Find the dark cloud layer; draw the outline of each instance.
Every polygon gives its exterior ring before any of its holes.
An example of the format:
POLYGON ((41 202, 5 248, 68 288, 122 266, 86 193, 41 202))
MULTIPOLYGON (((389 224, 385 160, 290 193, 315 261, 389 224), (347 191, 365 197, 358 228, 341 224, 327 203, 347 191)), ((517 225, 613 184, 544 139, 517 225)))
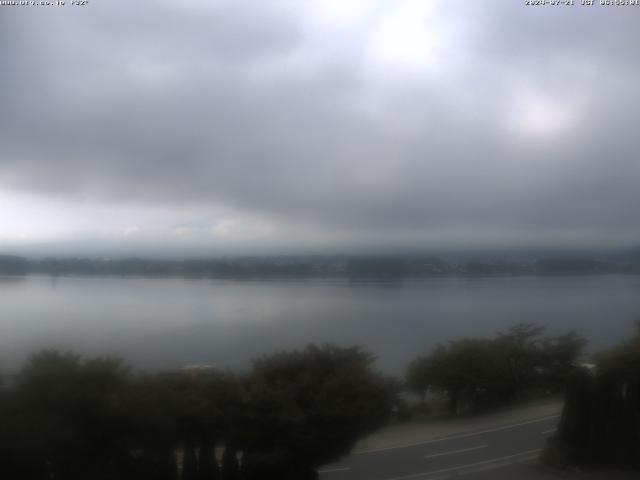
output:
POLYGON ((251 216, 281 226, 283 236, 301 226, 345 242, 362 243, 375 236, 392 243, 395 236, 417 242, 435 235, 440 241, 486 239, 502 243, 570 238, 587 242, 632 242, 640 238, 640 187, 638 58, 640 7, 527 8, 519 2, 438 3, 434 11, 415 10, 423 28, 435 38, 433 46, 401 44, 390 57, 385 48, 403 35, 401 29, 376 44, 375 37, 402 2, 365 9, 346 23, 324 18, 309 5, 296 2, 145 2, 144 7, 114 0, 93 3, 84 9, 4 7, 0 13, 0 191, 31 193, 72 202, 191 209, 203 212, 225 209, 238 217, 251 216))

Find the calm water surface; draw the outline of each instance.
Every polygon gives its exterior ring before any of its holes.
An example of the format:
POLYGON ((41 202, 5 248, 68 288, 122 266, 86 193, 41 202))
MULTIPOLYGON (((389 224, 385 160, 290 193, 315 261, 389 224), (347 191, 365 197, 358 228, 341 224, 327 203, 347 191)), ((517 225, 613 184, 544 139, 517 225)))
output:
POLYGON ((275 350, 301 347, 310 342, 333 342, 343 345, 359 344, 378 355, 378 366, 388 373, 401 374, 410 358, 426 352, 437 343, 467 335, 489 335, 516 322, 534 322, 547 325, 551 334, 574 329, 589 338, 591 348, 601 348, 623 340, 632 330, 633 320, 640 317, 640 276, 610 276, 584 277, 440 278, 392 283, 355 283, 344 280, 244 281, 118 278, 98 278, 0 277, 0 370, 12 370, 30 353, 45 347, 70 349, 87 354, 117 354, 139 368, 171 367, 195 363, 206 363, 234 369, 247 368, 252 358, 275 350))

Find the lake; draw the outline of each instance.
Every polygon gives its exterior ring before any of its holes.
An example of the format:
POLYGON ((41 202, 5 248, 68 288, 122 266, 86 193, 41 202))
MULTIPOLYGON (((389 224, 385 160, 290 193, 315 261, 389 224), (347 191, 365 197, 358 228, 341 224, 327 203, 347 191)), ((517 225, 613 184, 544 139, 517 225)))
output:
POLYGON ((44 348, 70 349, 83 354, 116 354, 136 367, 148 369, 165 368, 201 363, 234 369, 248 368, 251 360, 265 353, 305 346, 309 342, 332 342, 342 345, 361 345, 378 356, 377 366, 387 373, 401 375, 411 358, 428 351, 438 343, 468 335, 490 335, 517 322, 533 322, 546 325, 552 335, 573 329, 590 339, 590 350, 606 347, 622 340, 632 332, 633 321, 640 316, 640 276, 603 275, 599 276, 554 277, 434 278, 393 282, 352 282, 342 279, 239 281, 199 279, 195 280, 176 279, 66 277, 0 277, 0 370, 9 371, 19 366, 29 353, 44 348))

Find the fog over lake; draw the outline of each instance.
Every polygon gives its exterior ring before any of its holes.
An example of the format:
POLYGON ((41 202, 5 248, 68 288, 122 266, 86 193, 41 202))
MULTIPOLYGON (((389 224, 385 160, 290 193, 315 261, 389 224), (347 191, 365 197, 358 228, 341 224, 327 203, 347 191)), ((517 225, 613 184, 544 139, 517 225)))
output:
POLYGON ((246 368, 255 357, 278 350, 302 347, 311 342, 332 342, 342 345, 361 345, 378 356, 378 367, 388 373, 401 375, 410 360, 440 342, 472 335, 490 335, 517 322, 535 322, 548 326, 549 334, 574 329, 588 338, 590 350, 606 347, 622 340, 631 332, 633 320, 640 317, 640 276, 603 275, 596 276, 552 277, 435 278, 388 283, 339 280, 251 281, 28 276, 24 277, 0 277, 0 371, 13 370, 31 353, 42 348, 70 349, 83 354, 114 354, 123 357, 135 367, 149 369, 174 367, 196 363, 204 363, 232 369, 246 368))

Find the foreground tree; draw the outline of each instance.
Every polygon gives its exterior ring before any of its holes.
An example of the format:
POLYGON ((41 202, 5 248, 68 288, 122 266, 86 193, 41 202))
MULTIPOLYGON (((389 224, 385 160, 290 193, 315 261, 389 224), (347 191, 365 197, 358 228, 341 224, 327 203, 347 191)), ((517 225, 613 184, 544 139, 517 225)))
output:
POLYGON ((549 443, 542 457, 550 463, 563 466, 571 464, 617 467, 640 469, 640 323, 635 337, 622 345, 597 356, 595 365, 590 369, 578 368, 571 374, 565 399, 565 404, 557 435, 549 443))
POLYGON ((239 438, 244 448, 247 479, 303 480, 317 478, 316 467, 338 459, 349 452, 359 438, 384 424, 389 416, 393 395, 385 378, 372 371, 373 357, 357 348, 322 347, 310 346, 306 350, 278 354, 263 358, 256 362, 247 385, 247 413, 241 431, 247 432, 239 438))
POLYGON ((568 377, 575 368, 576 359, 580 358, 587 343, 586 339, 574 332, 570 332, 556 337, 546 337, 542 340, 540 360, 540 364, 542 367, 539 378, 540 384, 549 391, 554 392, 560 392, 564 391, 568 377))
POLYGON ((200 371, 174 371, 140 375, 134 383, 129 400, 134 426, 132 437, 136 452, 140 452, 136 465, 140 478, 154 478, 173 479, 178 477, 178 465, 176 461, 176 452, 181 452, 181 480, 214 480, 219 474, 212 447, 217 443, 222 443, 234 435, 241 404, 240 384, 235 376, 221 371, 211 369, 200 371))
POLYGON ((541 389, 547 393, 560 389, 586 342, 574 332, 556 337, 542 337, 544 328, 529 324, 519 324, 493 338, 469 338, 453 341, 446 346, 440 345, 429 355, 417 358, 408 367, 406 381, 409 388, 423 398, 428 390, 444 393, 448 399, 450 415, 458 415, 464 412, 508 402, 519 398, 528 390, 541 389))
POLYGON ((106 358, 83 361, 76 355, 46 351, 31 358, 27 365, 18 375, 5 403, 4 417, 9 425, 8 430, 9 444, 5 454, 11 458, 8 468, 16 478, 40 479, 53 478, 76 480, 89 478, 104 479, 128 478, 129 468, 129 450, 127 442, 129 427, 126 411, 121 401, 128 383, 128 370, 119 360, 106 358))
POLYGON ((117 359, 83 359, 73 354, 47 351, 34 356, 10 384, 0 390, 0 468, 3 478, 26 480, 216 480, 255 479, 302 480, 315 477, 316 467, 348 453, 358 438, 384 423, 389 414, 392 394, 388 381, 371 370, 372 356, 356 348, 342 348, 326 346, 270 356, 257 361, 251 374, 240 377, 211 369, 197 369, 134 375, 117 359))

